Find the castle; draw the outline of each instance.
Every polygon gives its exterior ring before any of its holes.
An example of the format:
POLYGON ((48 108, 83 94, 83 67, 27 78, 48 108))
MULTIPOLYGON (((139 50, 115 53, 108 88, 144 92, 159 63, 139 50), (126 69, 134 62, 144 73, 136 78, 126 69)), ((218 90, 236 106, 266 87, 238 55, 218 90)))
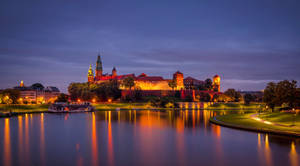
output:
MULTIPOLYGON (((126 78, 131 76, 134 80, 135 84, 135 86, 144 91, 163 90, 180 90, 193 89, 193 87, 201 85, 204 85, 204 81, 198 80, 194 78, 190 77, 184 78, 184 74, 179 71, 175 72, 172 79, 164 79, 163 77, 159 76, 148 76, 147 74, 143 73, 137 76, 134 74, 118 75, 115 67, 113 67, 111 74, 103 74, 103 70, 101 57, 102 56, 98 55, 96 65, 95 72, 95 76, 92 67, 92 65, 90 65, 88 72, 87 78, 89 83, 99 84, 103 82, 105 82, 109 80, 116 80, 120 82, 126 78), (176 87, 170 88, 169 83, 173 81, 176 83, 176 87)), ((215 75, 212 80, 213 88, 214 89, 218 92, 220 92, 220 76, 216 75, 215 75)), ((124 90, 127 89, 121 85, 123 84, 120 84, 120 89, 124 90)))

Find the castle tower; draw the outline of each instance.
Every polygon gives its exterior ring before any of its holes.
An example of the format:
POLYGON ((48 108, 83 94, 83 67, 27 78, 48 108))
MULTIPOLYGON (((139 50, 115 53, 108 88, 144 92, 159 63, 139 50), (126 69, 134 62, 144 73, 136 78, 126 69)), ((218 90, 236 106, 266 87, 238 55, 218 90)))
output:
POLYGON ((92 65, 90 65, 88 72, 88 82, 90 83, 94 81, 94 76, 92 68, 92 65))
POLYGON ((24 87, 24 83, 23 80, 21 80, 20 85, 20 87, 24 87))
POLYGON ((177 85, 177 88, 175 89, 180 90, 184 88, 183 76, 183 73, 182 73, 178 71, 177 72, 173 74, 173 81, 174 79, 177 85))
POLYGON ((96 71, 95 69, 96 75, 95 74, 96 78, 101 78, 103 73, 102 63, 101 59, 100 54, 98 54, 96 66, 96 71))
POLYGON ((117 76, 117 71, 115 67, 112 69, 112 76, 113 78, 117 76))
POLYGON ((220 92, 220 76, 216 75, 213 77, 213 90, 219 92, 220 92))

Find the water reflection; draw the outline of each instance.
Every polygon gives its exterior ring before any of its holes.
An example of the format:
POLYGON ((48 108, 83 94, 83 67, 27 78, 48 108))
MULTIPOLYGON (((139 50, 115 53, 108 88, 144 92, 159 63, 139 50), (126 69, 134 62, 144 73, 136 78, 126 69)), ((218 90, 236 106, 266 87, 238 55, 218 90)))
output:
POLYGON ((9 118, 5 118, 4 121, 4 153, 3 153, 4 155, 3 164, 7 166, 10 166, 11 164, 11 145, 10 140, 11 142, 10 137, 10 129, 9 118))
POLYGON ((271 150, 269 144, 269 138, 267 133, 265 136, 265 145, 264 150, 266 162, 266 165, 270 166, 273 165, 272 162, 272 157, 271 150))
POLYGON ((40 120, 40 155, 41 155, 40 157, 42 165, 45 165, 45 138, 44 123, 44 113, 41 113, 40 120))
POLYGON ((209 119, 214 116, 226 113, 222 111, 213 112, 206 110, 199 110, 195 104, 195 110, 184 110, 176 111, 170 110, 158 111, 150 110, 138 111, 134 110, 128 111, 102 111, 92 113, 76 114, 39 114, 19 116, 11 119, 0 119, 0 124, 4 124, 0 131, 4 136, 0 135, 0 160, 3 165, 103 165, 199 165, 199 163, 206 165, 243 165, 244 161, 236 160, 237 156, 249 158, 244 165, 282 165, 282 164, 294 166, 299 165, 299 157, 300 139, 282 137, 266 134, 236 130, 221 127, 210 123, 209 119), (58 159, 62 162, 56 162, 52 159, 58 159))
POLYGON ((108 114, 108 157, 109 165, 114 165, 114 157, 113 142, 112 130, 111 123, 111 111, 109 111, 108 114))
POLYGON ((19 151, 18 155, 20 160, 19 159, 19 164, 22 164, 23 156, 24 151, 22 150, 24 149, 23 144, 23 118, 22 116, 18 116, 18 147, 19 151))
POLYGON ((298 162, 299 158, 298 160, 298 155, 296 150, 295 143, 296 142, 292 141, 291 146, 291 150, 289 155, 291 163, 291 166, 298 166, 298 162))
MULTIPOLYGON (((92 134, 91 139, 92 137, 92 142, 91 146, 92 144, 91 150, 92 148, 92 165, 98 165, 98 146, 96 128, 96 117, 94 111, 92 114, 92 134)), ((80 158, 78 166, 79 165, 83 164, 82 163, 82 158, 81 160, 80 158)), ((79 144, 76 146, 79 151, 79 144)))
POLYGON ((29 119, 28 114, 25 114, 25 163, 29 163, 30 157, 30 150, 29 135, 29 119))

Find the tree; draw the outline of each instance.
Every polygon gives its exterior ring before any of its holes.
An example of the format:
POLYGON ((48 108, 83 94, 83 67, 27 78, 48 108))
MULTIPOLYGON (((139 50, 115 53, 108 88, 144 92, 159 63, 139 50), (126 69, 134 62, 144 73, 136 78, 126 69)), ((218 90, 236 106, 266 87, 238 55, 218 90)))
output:
POLYGON ((131 90, 134 85, 135 85, 134 80, 134 78, 132 77, 126 77, 123 81, 123 83, 122 83, 125 88, 129 88, 131 90))
POLYGON ((241 94, 234 89, 226 89, 228 90, 223 93, 232 99, 231 100, 231 101, 238 102, 242 100, 242 98, 241 94))
POLYGON ((290 107, 294 108, 296 107, 298 103, 297 98, 297 83, 295 80, 291 81, 285 80, 277 83, 269 82, 267 86, 264 91, 263 100, 272 110, 273 112, 276 105, 277 106, 282 106, 283 104, 287 104, 290 107))
POLYGON ((177 82, 175 80, 171 80, 173 81, 168 82, 169 87, 173 88, 171 89, 173 90, 175 90, 173 89, 177 87, 177 82))
POLYGON ((17 104, 18 102, 18 100, 20 96, 20 92, 19 90, 11 89, 6 89, 1 92, 2 96, 2 102, 6 104, 17 104))
POLYGON ((291 82, 287 80, 285 80, 277 83, 276 90, 275 89, 276 99, 277 105, 281 105, 285 103, 288 104, 289 107, 293 107, 294 108, 296 104, 296 100, 297 86, 297 81, 293 80, 291 82))
POLYGON ((212 89, 213 85, 212 84, 212 80, 209 78, 205 80, 205 87, 207 91, 208 89, 208 91, 212 89))
POLYGON ((211 101, 211 97, 209 93, 201 93, 200 96, 200 101, 208 102, 211 101))
POLYGON ((40 83, 34 83, 36 84, 32 84, 31 87, 32 89, 42 91, 40 90, 44 90, 44 86, 40 83))
POLYGON ((268 84, 264 91, 263 100, 266 104, 268 106, 273 110, 271 111, 273 111, 277 102, 276 99, 276 83, 272 82, 268 83, 268 84))
POLYGON ((56 102, 68 102, 68 95, 67 95, 63 93, 61 93, 55 101, 56 102))
POLYGON ((249 93, 248 93, 244 95, 244 100, 245 104, 250 104, 250 102, 254 101, 254 96, 249 93))

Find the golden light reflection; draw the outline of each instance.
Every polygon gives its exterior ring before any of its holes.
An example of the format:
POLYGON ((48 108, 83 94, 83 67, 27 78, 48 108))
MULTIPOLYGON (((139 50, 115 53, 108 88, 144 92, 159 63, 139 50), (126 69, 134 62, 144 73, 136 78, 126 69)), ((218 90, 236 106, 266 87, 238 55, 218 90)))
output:
POLYGON ((41 154, 40 152, 41 158, 41 160, 43 164, 41 165, 45 165, 45 138, 44 123, 44 113, 41 113, 40 120, 40 124, 41 122, 40 127, 41 125, 40 134, 41 134, 40 137, 40 148, 41 154))
POLYGON ((109 165, 114 165, 114 160, 113 141, 112 133, 111 122, 111 111, 108 111, 108 115, 109 119, 108 124, 108 157, 109 165))
POLYGON ((120 115, 120 111, 118 111, 118 123, 120 123, 120 118, 121 120, 120 115))
POLYGON ((91 147, 92 151, 92 165, 98 165, 98 145, 97 140, 96 125, 96 119, 94 111, 92 114, 92 149, 91 147))
POLYGON ((260 150, 261 146, 261 137, 259 132, 258 134, 258 147, 260 150))
POLYGON ((219 140, 221 137, 221 127, 218 125, 212 125, 211 128, 212 126, 212 131, 217 137, 219 140))
POLYGON ((269 143, 268 134, 266 134, 265 139, 265 145, 264 154, 265 152, 266 165, 270 166, 273 165, 272 162, 271 150, 269 146, 269 143))
POLYGON ((177 121, 177 123, 179 127, 177 131, 176 138, 176 146, 177 158, 179 165, 184 165, 186 164, 185 159, 185 152, 184 135, 183 131, 184 125, 185 124, 179 123, 177 121))
POLYGON ((3 159, 4 165, 9 166, 11 165, 11 150, 10 137, 10 133, 9 118, 5 118, 4 123, 4 157, 3 159))
POLYGON ((29 123, 28 114, 25 114, 25 154, 27 155, 25 155, 27 163, 29 163, 30 157, 30 153, 29 150, 30 150, 29 146, 30 148, 29 143, 29 123))
POLYGON ((18 146, 19 156, 18 156, 20 160, 18 160, 22 163, 21 161, 23 160, 23 118, 22 116, 18 116, 18 146))
POLYGON ((193 129, 195 129, 195 110, 193 108, 192 113, 192 117, 193 129))
POLYGON ((264 159, 265 161, 264 154, 263 152, 265 151, 262 149, 262 144, 261 139, 262 141, 261 135, 262 134, 258 133, 258 149, 257 149, 259 161, 260 161, 260 165, 264 165, 264 159))
POLYGON ((291 166, 298 166, 299 162, 298 164, 298 156, 295 145, 294 140, 291 144, 291 150, 289 154, 290 162, 291 162, 291 166))

